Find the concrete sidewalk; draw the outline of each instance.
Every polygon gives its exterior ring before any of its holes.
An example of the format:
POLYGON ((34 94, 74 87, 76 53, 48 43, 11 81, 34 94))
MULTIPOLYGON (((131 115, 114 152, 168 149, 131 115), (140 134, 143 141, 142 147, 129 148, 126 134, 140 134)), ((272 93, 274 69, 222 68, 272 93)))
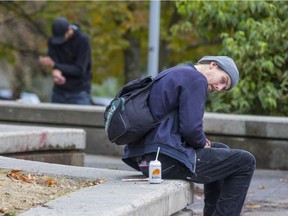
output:
POLYGON ((71 166, 16 159, 0 156, 0 169, 10 169, 23 170, 32 173, 77 177, 92 179, 107 179, 106 183, 82 189, 59 198, 46 203, 42 206, 38 206, 20 214, 22 216, 85 216, 136 216, 149 216, 153 215, 162 216, 175 215, 180 216, 189 215, 189 211, 182 212, 193 200, 193 184, 184 181, 176 180, 165 180, 160 184, 151 184, 148 182, 123 182, 122 179, 129 178, 143 178, 143 175, 139 176, 140 172, 136 172, 121 170, 115 170, 85 167, 71 166))
POLYGON ((243 216, 251 216, 255 215, 268 216, 288 216, 288 171, 272 170, 256 170, 249 189, 244 209, 243 210, 244 213, 243 216))
MULTIPOLYGON (((247 195, 245 204, 241 216, 288 216, 288 171, 272 170, 263 170, 257 169, 255 172, 247 195)), ((99 167, 108 169, 119 170, 133 170, 128 166, 121 161, 120 157, 115 157, 99 155, 85 155, 85 166, 94 167, 99 167)), ((195 184, 195 189, 194 200, 193 204, 188 207, 194 211, 193 216, 201 216, 204 204, 203 189, 203 185, 199 184, 195 184)))
MULTIPOLYGON (((256 170, 253 177, 246 199, 242 212, 241 216, 288 216, 288 171, 270 170, 256 170)), ((195 184, 194 203, 188 207, 192 209, 195 214, 192 216, 202 216, 203 207, 204 207, 203 185, 195 184)))

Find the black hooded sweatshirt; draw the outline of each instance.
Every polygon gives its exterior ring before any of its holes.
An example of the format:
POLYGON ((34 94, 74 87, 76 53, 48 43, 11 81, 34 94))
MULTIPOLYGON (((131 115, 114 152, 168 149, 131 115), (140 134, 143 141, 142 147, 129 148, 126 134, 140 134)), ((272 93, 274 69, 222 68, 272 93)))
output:
POLYGON ((55 62, 54 68, 61 70, 62 74, 66 79, 66 83, 62 85, 54 85, 53 90, 59 92, 64 92, 75 93, 83 91, 90 93, 91 87, 91 81, 92 77, 91 70, 91 51, 89 42, 89 38, 82 32, 78 26, 74 25, 70 26, 74 29, 74 35, 68 40, 62 44, 58 45, 52 43, 50 38, 48 44, 48 54, 55 62))

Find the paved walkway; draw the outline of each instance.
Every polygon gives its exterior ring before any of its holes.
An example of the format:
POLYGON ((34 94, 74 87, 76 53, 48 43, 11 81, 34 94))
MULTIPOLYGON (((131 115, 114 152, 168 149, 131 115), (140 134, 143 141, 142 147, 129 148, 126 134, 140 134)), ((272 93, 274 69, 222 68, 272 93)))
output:
MULTIPOLYGON (((258 170, 258 168, 254 174, 242 213, 242 216, 288 216, 288 171, 272 170, 258 170)), ((106 168, 110 169, 127 170, 133 170, 122 162, 120 158, 116 157, 93 155, 86 155, 85 162, 85 166, 89 167, 106 168)), ((195 212, 192 216, 201 216, 203 207, 203 186, 199 184, 196 184, 196 194, 194 198, 194 203, 189 207, 195 212)))

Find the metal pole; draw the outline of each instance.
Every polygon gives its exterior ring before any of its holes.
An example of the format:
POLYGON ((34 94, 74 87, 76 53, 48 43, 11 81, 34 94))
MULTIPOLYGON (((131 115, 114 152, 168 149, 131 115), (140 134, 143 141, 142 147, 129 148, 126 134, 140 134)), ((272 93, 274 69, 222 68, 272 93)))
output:
POLYGON ((160 0, 150 0, 150 5, 149 26, 149 33, 148 62, 148 75, 155 77, 158 73, 159 53, 159 32, 160 24, 159 26, 160 20, 160 0))

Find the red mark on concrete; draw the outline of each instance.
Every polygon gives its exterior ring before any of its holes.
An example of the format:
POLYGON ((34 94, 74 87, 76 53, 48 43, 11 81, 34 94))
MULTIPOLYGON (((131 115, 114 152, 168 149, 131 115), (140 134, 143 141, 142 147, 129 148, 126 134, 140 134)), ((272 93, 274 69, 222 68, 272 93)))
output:
POLYGON ((46 140, 48 135, 48 132, 46 131, 42 133, 40 137, 40 144, 41 146, 45 145, 46 140))

